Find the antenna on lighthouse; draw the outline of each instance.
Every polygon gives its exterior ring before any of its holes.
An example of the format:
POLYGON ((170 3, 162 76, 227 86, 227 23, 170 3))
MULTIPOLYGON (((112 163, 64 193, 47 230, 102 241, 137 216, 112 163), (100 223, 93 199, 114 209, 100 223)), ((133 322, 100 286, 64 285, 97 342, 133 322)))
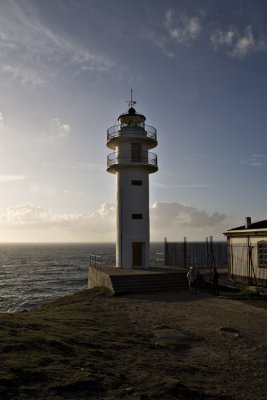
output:
POLYGON ((136 103, 137 102, 133 100, 133 90, 131 87, 131 98, 129 102, 129 100, 127 101, 128 105, 129 108, 134 106, 136 103))

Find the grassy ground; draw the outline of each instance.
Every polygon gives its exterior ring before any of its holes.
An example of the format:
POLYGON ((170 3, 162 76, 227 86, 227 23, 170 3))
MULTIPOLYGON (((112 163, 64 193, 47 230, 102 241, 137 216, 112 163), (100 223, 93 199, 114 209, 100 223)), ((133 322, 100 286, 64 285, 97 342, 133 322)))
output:
POLYGON ((135 343, 127 331, 121 329, 120 325, 113 324, 107 310, 106 314, 101 313, 101 317, 91 313, 90 304, 96 296, 102 297, 101 292, 92 291, 90 296, 86 292, 62 299, 51 305, 47 305, 38 310, 13 314, 1 314, 0 318, 1 322, 0 328, 1 338, 0 348, 1 352, 0 399, 15 399, 42 398, 42 393, 45 398, 57 398, 73 392, 77 394, 97 391, 101 392, 107 383, 117 385, 111 371, 106 377, 102 376, 105 369, 110 369, 108 366, 116 355, 116 350, 135 343), (113 336, 117 339, 112 343, 113 336))
MULTIPOLYGON (((168 315, 168 304, 161 302, 162 312, 158 307, 157 301, 152 299, 149 303, 131 298, 120 298, 110 297, 109 293, 99 289, 85 291, 60 299, 53 303, 32 311, 12 314, 0 314, 0 348, 1 358, 0 381, 0 400, 18 400, 105 399, 109 400, 122 399, 142 400, 161 399, 199 399, 206 400, 247 399, 239 396, 238 387, 228 394, 224 387, 224 380, 219 380, 221 386, 217 388, 216 379, 222 368, 211 356, 202 359, 200 351, 207 342, 199 332, 190 332, 190 323, 182 324, 184 316, 178 316, 175 303, 171 304, 175 317, 168 315), (152 331, 177 327, 178 319, 183 330, 179 340, 172 337, 155 340, 152 331), (197 352, 187 359, 186 354, 194 346, 197 352), (189 330, 191 339, 186 340, 189 330), (199 351, 200 356, 194 356, 199 351)), ((189 303, 183 306, 186 311, 189 303)), ((214 334, 211 339, 215 341, 214 334)))

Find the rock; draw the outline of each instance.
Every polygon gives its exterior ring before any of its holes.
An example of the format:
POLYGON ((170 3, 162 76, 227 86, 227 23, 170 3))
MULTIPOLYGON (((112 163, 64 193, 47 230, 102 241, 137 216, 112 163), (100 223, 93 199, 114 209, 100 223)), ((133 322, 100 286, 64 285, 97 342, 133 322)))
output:
POLYGON ((242 336, 238 333, 237 333, 235 334, 234 335, 234 339, 237 339, 241 337, 242 336))
POLYGON ((239 330, 235 328, 231 327, 222 327, 219 329, 223 332, 238 334, 240 334, 239 330))
POLYGON ((174 329, 170 329, 166 328, 167 329, 156 329, 152 330, 155 339, 154 342, 155 346, 166 348, 171 347, 169 348, 174 348, 180 352, 181 353, 187 353, 190 349, 191 348, 189 344, 188 343, 192 338, 174 329))
POLYGON ((166 328, 161 328, 157 329, 153 329, 152 332, 154 336, 160 339, 176 339, 180 341, 186 341, 190 340, 190 337, 174 329, 166 328))
POLYGON ((152 331, 159 330, 165 330, 163 329, 167 330, 172 329, 168 326, 166 325, 156 325, 152 327, 152 331))

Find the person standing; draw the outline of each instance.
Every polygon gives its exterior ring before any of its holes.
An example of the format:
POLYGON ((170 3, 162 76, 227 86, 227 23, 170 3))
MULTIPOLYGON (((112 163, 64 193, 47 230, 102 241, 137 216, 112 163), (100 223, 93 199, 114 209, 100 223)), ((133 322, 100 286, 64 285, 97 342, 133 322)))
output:
POLYGON ((213 286, 213 294, 217 296, 218 296, 219 292, 219 274, 216 267, 214 267, 213 272, 212 284, 213 286))
POLYGON ((187 278, 189 286, 191 293, 197 294, 196 285, 196 271, 192 268, 194 267, 190 267, 190 268, 187 274, 187 278))

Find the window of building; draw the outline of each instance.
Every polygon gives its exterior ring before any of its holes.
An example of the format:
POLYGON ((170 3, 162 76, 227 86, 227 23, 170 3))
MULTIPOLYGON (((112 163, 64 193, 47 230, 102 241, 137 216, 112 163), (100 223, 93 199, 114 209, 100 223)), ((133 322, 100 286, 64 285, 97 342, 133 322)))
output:
POLYGON ((132 185, 141 186, 142 186, 143 182, 142 180, 132 180, 131 183, 132 185))
POLYGON ((142 144, 140 143, 131 143, 131 161, 134 162, 140 162, 141 160, 141 154, 142 144))
POLYGON ((258 244, 258 259, 259 267, 267 268, 267 241, 259 241, 258 244))
POLYGON ((132 219, 143 219, 143 214, 132 214, 132 219))

